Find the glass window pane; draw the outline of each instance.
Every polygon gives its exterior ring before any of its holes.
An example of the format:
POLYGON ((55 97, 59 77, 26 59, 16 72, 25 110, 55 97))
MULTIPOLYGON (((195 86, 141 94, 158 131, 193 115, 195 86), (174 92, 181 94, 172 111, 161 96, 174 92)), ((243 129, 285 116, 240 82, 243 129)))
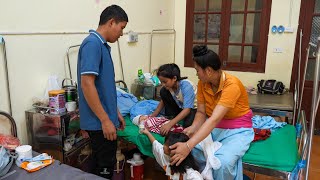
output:
POLYGON ((209 0, 209 12, 221 12, 222 2, 222 0, 209 0))
POLYGON ((258 47, 252 46, 245 46, 244 49, 243 62, 250 63, 256 63, 258 52, 258 47))
POLYGON ((260 13, 249 13, 251 14, 247 14, 246 28, 245 41, 245 42, 250 43, 259 43, 260 31, 260 13))
POLYGON ((195 1, 194 12, 205 12, 206 10, 207 4, 207 0, 197 0, 195 1))
POLYGON ((230 26, 230 31, 229 42, 242 42, 243 25, 243 14, 233 14, 231 15, 230 26))
POLYGON ((314 13, 320 13, 320 0, 316 0, 315 3, 314 13))
POLYGON ((248 6, 247 10, 250 10, 248 11, 253 10, 261 10, 262 8, 262 0, 248 0, 248 6))
MULTIPOLYGON (((316 17, 313 17, 312 23, 312 27, 310 37, 310 42, 314 43, 312 44, 316 44, 318 43, 317 38, 319 37, 320 31, 320 17, 318 16, 314 16, 316 17)), ((317 53, 316 52, 316 47, 310 46, 309 57, 313 57, 313 54, 317 53)))
POLYGON ((206 17, 205 15, 201 15, 195 14, 194 17, 194 26, 193 30, 194 28, 193 39, 195 41, 201 41, 199 42, 205 41, 205 37, 206 17))
POLYGON ((220 36, 220 31, 221 15, 219 14, 209 14, 208 17, 208 33, 207 38, 208 42, 219 42, 220 36))
POLYGON ((314 18, 313 16, 312 25, 312 26, 310 38, 310 42, 315 43, 313 44, 317 44, 317 38, 319 37, 320 31, 320 16, 315 16, 314 18))
POLYGON ((245 4, 245 0, 232 0, 232 5, 231 10, 234 11, 244 11, 245 4))
MULTIPOLYGON (((309 54, 309 58, 315 58, 316 56, 316 47, 312 46, 310 46, 309 54)), ((305 56, 305 58, 306 58, 306 57, 305 56)))
POLYGON ((231 46, 231 44, 228 48, 228 60, 226 61, 231 62, 240 62, 241 56, 241 46, 231 46))
POLYGON ((208 46, 208 50, 209 49, 215 52, 215 53, 219 55, 219 45, 206 45, 208 46))

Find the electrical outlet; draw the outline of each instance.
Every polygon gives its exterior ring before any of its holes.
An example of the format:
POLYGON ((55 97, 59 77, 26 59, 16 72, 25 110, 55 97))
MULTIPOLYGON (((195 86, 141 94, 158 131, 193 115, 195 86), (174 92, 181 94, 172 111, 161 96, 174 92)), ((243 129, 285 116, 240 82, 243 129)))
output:
POLYGON ((276 53, 283 53, 283 48, 278 48, 280 47, 276 48, 273 48, 273 52, 276 53))
POLYGON ((285 27, 285 28, 284 32, 289 33, 293 33, 294 32, 294 28, 292 27, 285 27))
POLYGON ((138 42, 138 33, 131 31, 129 31, 128 35, 128 39, 126 40, 130 43, 133 43, 138 42))

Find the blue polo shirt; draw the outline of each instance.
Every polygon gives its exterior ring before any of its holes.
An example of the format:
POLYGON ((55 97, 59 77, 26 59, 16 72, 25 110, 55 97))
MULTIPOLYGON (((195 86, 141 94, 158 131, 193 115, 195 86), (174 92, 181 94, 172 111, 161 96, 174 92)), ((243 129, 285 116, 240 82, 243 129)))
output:
POLYGON ((84 39, 80 47, 78 56, 77 77, 78 83, 79 103, 80 121, 80 125, 81 129, 86 130, 101 130, 101 122, 91 109, 88 104, 84 96, 83 92, 81 88, 81 75, 90 74, 96 76, 95 82, 96 88, 98 92, 99 98, 104 109, 115 126, 116 128, 119 127, 119 123, 117 113, 117 101, 115 81, 114 65, 111 56, 111 48, 100 34, 94 30, 90 30, 90 35, 84 39))

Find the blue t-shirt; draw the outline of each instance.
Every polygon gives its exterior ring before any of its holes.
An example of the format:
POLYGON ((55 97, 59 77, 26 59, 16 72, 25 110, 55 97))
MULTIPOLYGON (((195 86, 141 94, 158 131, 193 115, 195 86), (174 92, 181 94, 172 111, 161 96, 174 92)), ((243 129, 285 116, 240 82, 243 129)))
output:
POLYGON ((81 129, 86 130, 101 130, 101 122, 91 109, 88 104, 84 96, 83 92, 81 88, 81 75, 90 74, 96 76, 95 83, 99 98, 104 109, 115 126, 116 128, 119 127, 119 124, 117 112, 117 98, 115 82, 115 78, 114 67, 113 62, 111 56, 111 48, 100 34, 94 30, 90 30, 90 35, 84 39, 80 47, 79 51, 78 60, 77 75, 78 81, 79 103, 80 121, 80 125, 81 129))
POLYGON ((174 92, 171 91, 172 96, 173 98, 176 102, 178 106, 182 109, 187 108, 196 108, 196 97, 197 89, 192 82, 186 79, 182 80, 180 80, 179 83, 178 89, 174 92))

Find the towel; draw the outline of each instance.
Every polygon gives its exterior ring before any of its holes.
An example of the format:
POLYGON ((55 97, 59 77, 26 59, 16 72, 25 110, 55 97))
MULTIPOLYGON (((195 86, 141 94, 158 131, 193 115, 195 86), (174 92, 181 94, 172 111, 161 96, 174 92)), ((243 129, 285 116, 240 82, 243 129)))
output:
POLYGON ((213 140, 210 133, 204 140, 199 143, 199 144, 203 150, 204 154, 204 155, 206 158, 207 159, 205 168, 204 169, 201 173, 202 177, 206 180, 213 180, 212 171, 212 169, 215 170, 219 169, 221 167, 221 163, 220 161, 214 154, 222 145, 223 144, 217 141, 213 141, 213 140))
POLYGON ((274 118, 270 116, 262 116, 256 115, 252 117, 253 127, 253 128, 262 129, 270 129, 271 131, 272 132, 279 128, 281 128, 287 124, 288 123, 282 122, 276 122, 274 118))

